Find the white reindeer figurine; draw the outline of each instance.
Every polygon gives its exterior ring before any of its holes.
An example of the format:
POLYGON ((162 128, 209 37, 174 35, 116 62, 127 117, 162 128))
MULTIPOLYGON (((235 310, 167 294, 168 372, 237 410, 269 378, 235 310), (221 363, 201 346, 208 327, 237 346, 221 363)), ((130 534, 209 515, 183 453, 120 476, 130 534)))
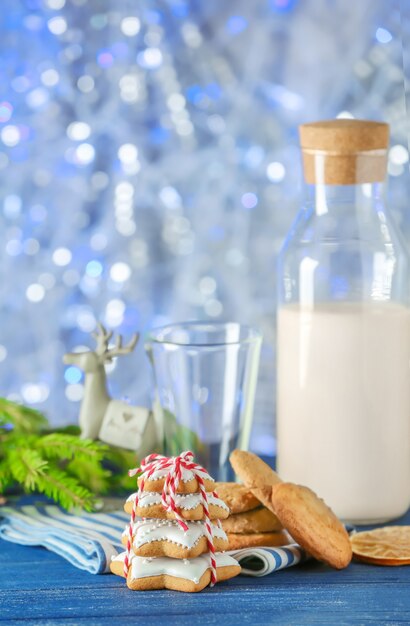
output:
POLYGON ((125 402, 111 399, 106 388, 106 375, 104 364, 112 361, 114 357, 130 353, 135 347, 139 338, 139 333, 134 334, 128 345, 122 346, 122 337, 118 335, 114 346, 109 347, 109 342, 113 334, 112 330, 108 332, 101 323, 98 323, 98 331, 92 334, 97 344, 95 351, 76 352, 64 354, 63 363, 76 366, 84 371, 85 375, 84 395, 81 406, 79 420, 82 437, 94 439, 98 438, 107 443, 128 449, 135 450, 139 456, 143 456, 155 449, 157 442, 157 436, 155 423, 152 413, 148 408, 129 405, 125 402))

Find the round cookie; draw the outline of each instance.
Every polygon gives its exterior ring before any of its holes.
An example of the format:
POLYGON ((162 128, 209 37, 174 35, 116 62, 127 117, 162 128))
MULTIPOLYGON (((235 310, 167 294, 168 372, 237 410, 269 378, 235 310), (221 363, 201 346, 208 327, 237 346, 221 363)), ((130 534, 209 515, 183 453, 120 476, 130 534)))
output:
POLYGON ((250 511, 229 516, 227 519, 221 521, 222 528, 227 532, 234 533, 253 533, 270 532, 280 530, 283 526, 276 516, 269 510, 263 507, 250 511))
POLYGON ((272 487, 280 483, 282 479, 269 466, 256 455, 250 452, 237 449, 230 454, 230 462, 235 472, 258 500, 268 508, 274 512, 271 499, 272 491, 272 487))
MULTIPOLYGON (((139 517, 161 519, 175 519, 175 513, 172 511, 166 511, 163 506, 160 493, 148 491, 143 491, 138 494, 138 504, 136 508, 136 515, 139 517)), ((177 494, 175 500, 178 512, 182 518, 189 520, 200 520, 204 519, 204 511, 200 493, 195 493, 191 494, 177 494)), ((224 519, 228 517, 230 512, 228 506, 219 498, 210 493, 207 494, 210 519, 224 519)), ((124 506, 124 511, 131 515, 137 492, 129 496, 124 506)))
POLYGON ((276 532, 271 532, 247 534, 241 534, 227 533, 228 541, 228 550, 235 550, 252 547, 260 547, 285 546, 292 542, 286 531, 280 531, 276 532))
MULTIPOLYGON (((209 551, 204 521, 186 521, 189 530, 185 531, 175 520, 164 520, 146 519, 135 522, 133 528, 133 550, 135 555, 143 557, 169 557, 179 559, 193 558, 209 551)), ((216 551, 226 550, 228 543, 226 534, 222 528, 212 524, 214 543, 216 551)), ((123 533, 122 540, 123 545, 127 545, 129 530, 127 526, 123 533)))
POLYGON ((328 506, 309 488, 291 483, 280 483, 272 488, 272 504, 278 518, 294 539, 298 543, 309 553, 317 559, 324 562, 337 569, 345 568, 350 563, 352 556, 352 549, 348 534, 343 525, 328 506))
POLYGON ((230 510, 231 514, 243 513, 254 509, 260 507, 260 502, 245 485, 239 483, 229 482, 216 482, 214 489, 218 496, 220 498, 226 503, 230 510))

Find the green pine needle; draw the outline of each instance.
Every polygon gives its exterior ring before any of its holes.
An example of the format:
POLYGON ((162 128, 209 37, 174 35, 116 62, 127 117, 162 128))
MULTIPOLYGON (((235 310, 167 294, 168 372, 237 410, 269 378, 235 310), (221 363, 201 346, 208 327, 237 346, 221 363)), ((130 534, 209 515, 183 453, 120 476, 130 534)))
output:
POLYGON ((135 454, 94 441, 77 436, 78 427, 63 428, 51 433, 46 418, 39 412, 0 397, 0 495, 8 490, 17 486, 26 493, 43 493, 66 509, 79 508, 89 511, 94 508, 98 496, 111 490, 122 490, 126 484, 129 488, 127 470, 136 465, 135 454))
POLYGON ((4 398, 0 398, 0 428, 3 426, 11 426, 21 432, 32 433, 37 433, 47 427, 47 420, 40 412, 25 406, 10 401, 4 398))
POLYGON ((95 504, 95 495, 80 484, 75 478, 67 476, 66 472, 53 468, 49 468, 47 472, 43 475, 38 483, 37 488, 39 492, 43 493, 57 502, 64 508, 68 510, 78 507, 87 511, 92 511, 95 504))
POLYGON ((21 448, 17 450, 11 450, 8 456, 11 474, 15 480, 23 484, 26 490, 32 490, 38 486, 39 481, 43 475, 48 463, 34 450, 21 448))
POLYGON ((92 459, 95 461, 101 461, 108 449, 104 444, 87 439, 81 439, 76 436, 58 433, 53 433, 44 436, 36 442, 36 448, 46 459, 56 459, 67 458, 65 459, 80 458, 92 459))

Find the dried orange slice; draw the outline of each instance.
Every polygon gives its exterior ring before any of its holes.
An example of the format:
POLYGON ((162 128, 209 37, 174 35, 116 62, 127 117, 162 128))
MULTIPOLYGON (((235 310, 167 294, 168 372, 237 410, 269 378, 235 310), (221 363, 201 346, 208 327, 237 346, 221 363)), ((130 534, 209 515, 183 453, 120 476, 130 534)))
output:
POLYGON ((410 565, 410 526, 393 526, 379 528, 374 530, 361 532, 351 535, 351 542, 354 557, 358 560, 373 564, 389 566, 393 566, 410 565))

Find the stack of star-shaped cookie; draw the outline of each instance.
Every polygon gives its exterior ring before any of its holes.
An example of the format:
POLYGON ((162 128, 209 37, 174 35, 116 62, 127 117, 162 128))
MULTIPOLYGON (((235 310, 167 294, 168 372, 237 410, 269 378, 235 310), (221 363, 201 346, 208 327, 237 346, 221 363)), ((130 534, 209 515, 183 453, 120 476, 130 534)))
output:
MULTIPOLYGON (((133 508, 136 515, 132 530, 132 551, 127 579, 128 588, 139 590, 165 588, 192 592, 201 590, 211 582, 211 563, 206 528, 207 524, 205 506, 196 474, 187 469, 182 469, 182 475, 176 490, 174 501, 177 513, 186 525, 186 529, 178 522, 174 510, 164 506, 162 497, 166 472, 159 470, 139 481, 141 491, 130 496, 124 506, 125 511, 132 514, 133 508)), ((228 518, 229 508, 214 492, 215 482, 203 469, 200 473, 206 494, 215 551, 216 573, 218 581, 225 580, 237 575, 240 571, 240 567, 234 559, 223 552, 228 546, 227 537, 218 520, 228 518)), ((111 571, 116 574, 123 575, 124 552, 111 562, 111 571)), ((127 545, 130 534, 128 526, 123 535, 123 544, 127 545)))

